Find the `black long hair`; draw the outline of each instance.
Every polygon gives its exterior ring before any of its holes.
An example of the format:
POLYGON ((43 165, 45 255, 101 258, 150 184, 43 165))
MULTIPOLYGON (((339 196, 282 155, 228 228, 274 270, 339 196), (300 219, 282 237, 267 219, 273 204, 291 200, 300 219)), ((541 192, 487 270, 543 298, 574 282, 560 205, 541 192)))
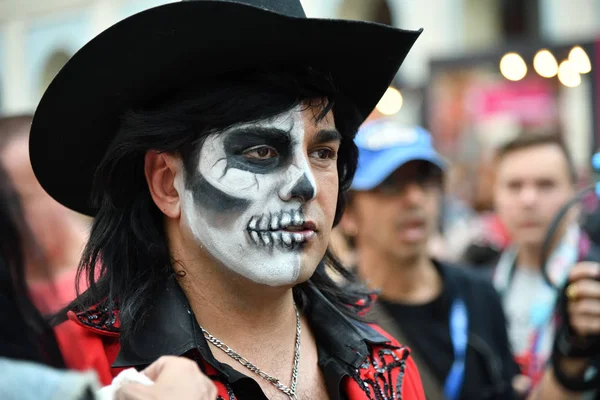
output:
MULTIPOLYGON (((323 110, 316 118, 322 118, 333 109, 336 126, 343 137, 338 157, 339 191, 334 225, 338 223, 345 205, 343 193, 349 188, 357 165, 358 152, 353 140, 361 119, 354 105, 338 92, 330 76, 308 68, 270 70, 240 71, 223 75, 192 85, 185 90, 161 97, 140 109, 131 110, 123 115, 120 127, 96 172, 92 201, 98 210, 78 272, 77 281, 85 273, 89 284, 88 290, 79 296, 68 308, 77 312, 102 303, 109 309, 118 307, 120 314, 120 331, 122 340, 127 339, 134 330, 135 321, 141 321, 151 307, 153 298, 164 286, 164 282, 174 274, 163 225, 163 216, 151 198, 144 175, 144 157, 147 150, 179 153, 186 169, 190 170, 195 161, 193 151, 209 134, 223 130, 235 124, 254 121, 275 116, 307 101, 323 110)), ((329 251, 310 280, 319 288, 326 297, 348 315, 355 316, 355 309, 347 307, 366 294, 360 290, 342 290, 329 275, 328 268, 354 283, 353 277, 329 251)), ((294 287, 294 294, 299 306, 306 305, 305 284, 294 287)))
POLYGON ((45 258, 40 247, 36 245, 34 238, 26 223, 19 196, 4 170, 0 164, 0 327, 0 357, 37 362, 59 368, 65 368, 65 363, 61 354, 52 328, 34 305, 30 299, 25 277, 25 252, 30 262, 38 263, 43 268, 45 264, 45 258))

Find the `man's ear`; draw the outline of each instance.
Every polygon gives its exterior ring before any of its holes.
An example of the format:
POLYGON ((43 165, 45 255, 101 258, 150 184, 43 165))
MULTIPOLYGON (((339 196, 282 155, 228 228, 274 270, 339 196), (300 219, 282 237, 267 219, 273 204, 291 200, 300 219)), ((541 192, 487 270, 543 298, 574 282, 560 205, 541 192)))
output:
POLYGON ((342 233, 347 236, 351 237, 355 237, 358 232, 358 223, 357 219, 356 212, 352 204, 347 204, 338 226, 342 233))
POLYGON ((146 179, 151 196, 154 202, 157 206, 167 217, 174 218, 179 218, 181 211, 180 196, 176 189, 175 185, 176 177, 183 172, 182 164, 180 158, 172 153, 160 152, 151 150, 146 153, 144 161, 144 170, 146 179))

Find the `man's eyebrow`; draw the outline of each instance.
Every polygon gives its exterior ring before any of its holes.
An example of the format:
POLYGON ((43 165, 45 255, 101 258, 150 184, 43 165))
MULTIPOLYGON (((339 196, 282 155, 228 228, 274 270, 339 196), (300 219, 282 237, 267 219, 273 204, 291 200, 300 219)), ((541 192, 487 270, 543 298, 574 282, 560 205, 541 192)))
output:
POLYGON ((326 130, 321 130, 317 132, 313 140, 313 142, 319 144, 334 141, 341 141, 342 137, 341 133, 334 129, 328 129, 326 130))
POLYGON ((228 132, 229 137, 237 137, 241 138, 248 137, 262 137, 282 140, 282 139, 290 141, 291 139, 291 132, 277 128, 272 127, 250 126, 239 127, 228 132))

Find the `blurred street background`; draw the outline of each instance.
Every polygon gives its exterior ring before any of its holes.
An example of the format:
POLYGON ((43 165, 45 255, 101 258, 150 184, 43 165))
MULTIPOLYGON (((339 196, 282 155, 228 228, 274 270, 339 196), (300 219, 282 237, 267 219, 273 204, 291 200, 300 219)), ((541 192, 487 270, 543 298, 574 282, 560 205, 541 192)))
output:
MULTIPOLYGON (((594 67, 598 60, 597 36, 600 25, 600 0, 302 0, 306 12, 311 17, 356 19, 374 21, 409 29, 424 28, 424 32, 401 69, 394 86, 379 108, 380 113, 393 115, 405 123, 423 125, 433 133, 438 149, 454 162, 453 179, 460 184, 450 186, 470 203, 485 206, 486 159, 495 146, 525 128, 532 130, 555 126, 563 131, 578 168, 585 169, 599 132, 595 112, 597 108, 598 72, 594 67)), ((139 11, 168 2, 163 0, 0 0, 0 114, 13 114, 33 111, 43 92, 56 73, 81 46, 110 25, 139 11)), ((364 58, 374 51, 387 51, 374 43, 372 48, 360 49, 364 58)))

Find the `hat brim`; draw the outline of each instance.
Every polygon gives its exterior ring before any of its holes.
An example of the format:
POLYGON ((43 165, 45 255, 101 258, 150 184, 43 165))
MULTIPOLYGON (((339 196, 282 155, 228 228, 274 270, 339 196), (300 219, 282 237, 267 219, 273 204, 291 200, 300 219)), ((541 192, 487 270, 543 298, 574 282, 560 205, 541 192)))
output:
POLYGON ((388 155, 383 155, 367 165, 361 166, 359 157, 359 166, 350 189, 360 191, 364 191, 373 189, 379 185, 395 171, 405 164, 412 161, 425 161, 433 164, 443 170, 446 168, 446 163, 439 154, 431 150, 423 150, 419 149, 414 151, 393 152, 388 155))
POLYGON ((95 171, 118 128, 120 115, 133 107, 139 107, 169 91, 183 87, 196 77, 206 78, 216 74, 268 64, 306 64, 330 72, 339 90, 357 105, 364 118, 368 116, 393 79, 398 69, 421 32, 402 30, 374 23, 340 20, 294 18, 242 4, 222 1, 191 1, 167 4, 147 10, 123 20, 101 33, 77 52, 57 75, 44 94, 35 113, 30 136, 30 155, 34 171, 43 188, 60 203, 78 212, 92 216, 97 212, 90 205, 90 195, 95 171))

